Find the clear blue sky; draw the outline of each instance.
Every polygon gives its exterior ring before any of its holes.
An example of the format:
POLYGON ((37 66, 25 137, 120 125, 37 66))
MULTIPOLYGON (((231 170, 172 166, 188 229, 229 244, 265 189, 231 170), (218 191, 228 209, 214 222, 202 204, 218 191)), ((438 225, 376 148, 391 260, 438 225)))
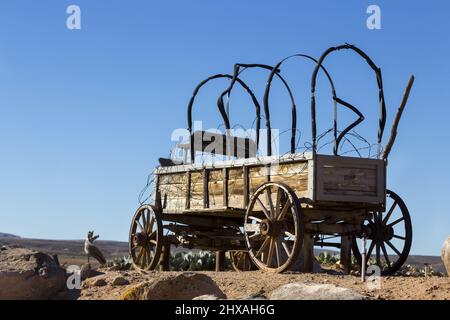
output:
MULTIPOLYGON (((410 73, 415 73, 416 80, 389 163, 388 185, 405 199, 412 215, 414 230, 413 254, 438 254, 443 240, 450 234, 450 174, 448 169, 449 149, 450 85, 449 1, 418 2, 400 1, 214 1, 210 0, 182 1, 45 0, 39 1, 1 0, 0 8, 0 230, 27 237, 65 239, 82 238, 88 229, 95 229, 103 239, 126 240, 131 216, 138 205, 137 197, 158 157, 167 155, 171 145, 170 136, 173 129, 186 127, 186 105, 196 83, 212 73, 231 72, 234 62, 256 62, 273 64, 289 54, 302 52, 317 56, 330 46, 348 42, 361 47, 382 67, 389 113, 388 130, 410 73), (380 5, 382 12, 382 30, 366 29, 366 7, 372 3, 380 5), (80 5, 82 12, 82 30, 66 29, 66 7, 71 4, 80 5)), ((334 76, 342 97, 376 116, 376 89, 373 76, 363 64, 352 55, 338 54, 326 61, 334 76)), ((194 118, 203 118, 214 127, 219 124, 215 103, 217 91, 203 95, 194 118)), ((309 73, 300 73, 302 66, 292 63, 291 76, 303 76, 306 86, 297 92, 299 97, 307 98, 298 104, 306 110, 308 106, 309 73)), ((274 120, 281 129, 289 128, 289 108, 285 107, 274 120)), ((242 114, 242 122, 251 123, 251 108, 245 104, 234 116, 242 114)), ((259 73, 255 77, 263 84, 267 74, 259 73)), ((285 103, 283 97, 273 104, 285 103)))

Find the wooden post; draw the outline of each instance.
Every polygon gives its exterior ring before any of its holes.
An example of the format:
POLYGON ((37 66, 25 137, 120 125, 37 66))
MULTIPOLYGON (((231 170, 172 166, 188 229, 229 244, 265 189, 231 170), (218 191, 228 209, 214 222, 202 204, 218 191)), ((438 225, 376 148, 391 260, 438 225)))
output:
POLYGON ((225 251, 217 251, 216 254, 216 272, 224 271, 225 269, 225 251))
POLYGON ((349 236, 341 236, 341 241, 340 258, 340 262, 343 267, 343 273, 347 275, 348 274, 350 274, 351 266, 351 248, 352 238, 349 236))
POLYGON ((190 171, 187 171, 186 174, 186 184, 185 205, 185 209, 190 209, 191 190, 191 175, 190 171))
POLYGON ((160 267, 161 271, 170 271, 170 252, 171 246, 170 242, 166 241, 168 242, 164 242, 163 247, 163 249, 160 262, 160 267))
POLYGON ((228 192, 229 194, 228 183, 229 177, 227 168, 223 168, 223 207, 228 208, 229 206, 229 199, 228 192))
POLYGON ((208 186, 209 180, 209 171, 206 169, 204 169, 203 172, 203 207, 205 208, 209 208, 209 184, 208 186))
POLYGON ((247 166, 243 166, 243 194, 244 192, 243 196, 244 208, 248 208, 247 207, 249 203, 249 169, 247 166))
POLYGON ((313 235, 311 234, 305 234, 302 251, 303 249, 303 255, 304 261, 303 272, 313 272, 313 265, 315 257, 314 256, 314 244, 313 235))

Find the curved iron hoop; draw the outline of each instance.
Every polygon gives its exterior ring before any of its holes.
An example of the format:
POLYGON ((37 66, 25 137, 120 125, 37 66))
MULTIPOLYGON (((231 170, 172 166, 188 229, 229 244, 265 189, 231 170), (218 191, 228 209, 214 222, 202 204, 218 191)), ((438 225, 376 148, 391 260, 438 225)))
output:
MULTIPOLYGON (((261 110, 260 105, 256 97, 249 87, 247 86, 245 82, 240 79, 229 74, 217 74, 207 78, 200 82, 194 90, 192 95, 188 104, 188 110, 187 114, 188 120, 188 128, 191 138, 190 150, 191 156, 191 161, 193 162, 195 158, 194 144, 192 140, 193 139, 192 124, 192 111, 196 96, 202 87, 210 81, 215 79, 226 78, 236 81, 243 87, 250 96, 255 106, 257 116, 256 129, 256 142, 257 148, 259 143, 260 116, 261 110)), ((221 111, 221 115, 224 121, 225 127, 230 130, 230 123, 228 117, 225 112, 221 111)))
MULTIPOLYGON (((264 109, 266 117, 266 121, 268 150, 268 156, 272 156, 271 135, 270 112, 269 103, 269 99, 270 91, 273 79, 275 73, 285 61, 291 58, 296 57, 301 57, 309 59, 313 61, 318 65, 318 61, 314 58, 308 55, 302 54, 295 54, 285 58, 275 65, 267 81, 265 89, 264 99, 263 101, 264 105, 264 109)), ((295 101, 293 107, 292 112, 292 121, 291 148, 291 153, 295 153, 295 148, 296 124, 297 118, 296 114, 295 101)), ((336 92, 334 84, 330 75, 324 66, 319 66, 324 72, 331 86, 332 90, 333 100, 336 96, 336 92)), ((290 93, 290 94, 292 98, 292 94, 290 93)), ((284 79, 281 80, 284 82, 284 79)))
MULTIPOLYGON (((271 71, 272 79, 275 74, 281 80, 287 91, 289 95, 291 101, 292 113, 292 128, 293 135, 291 139, 291 151, 295 153, 295 143, 296 121, 296 106, 294 97, 291 89, 287 82, 280 74, 279 68, 263 64, 235 64, 234 69, 234 76, 237 77, 241 73, 249 68, 260 68, 265 69, 271 71), (239 68, 243 68, 242 70, 239 68)), ((229 87, 219 96, 218 101, 218 107, 220 111, 225 113, 225 111, 223 100, 224 96, 230 93, 234 85, 233 79, 229 87)), ((266 127, 270 133, 270 115, 267 108, 265 108, 266 127)), ((271 155, 271 140, 269 139, 267 143, 268 143, 268 155, 271 155)), ((267 138, 271 138, 271 136, 269 133, 267 138)))
MULTIPOLYGON (((331 52, 347 49, 352 50, 359 54, 369 65, 374 71, 376 75, 377 83, 379 90, 379 98, 380 110, 378 136, 378 158, 380 155, 380 148, 386 121, 386 106, 384 96, 381 70, 371 59, 371 58, 360 49, 347 43, 336 47, 331 47, 324 52, 319 59, 316 67, 313 73, 311 81, 311 110, 312 132, 312 143, 313 153, 315 153, 317 148, 316 133, 316 112, 315 93, 317 74, 320 67, 321 67, 324 60, 331 52)), ((339 145, 343 137, 351 130, 364 120, 364 117, 358 109, 350 104, 336 97, 334 101, 348 108, 357 114, 359 118, 347 127, 336 137, 337 130, 335 120, 335 134, 334 155, 337 155, 339 145)))

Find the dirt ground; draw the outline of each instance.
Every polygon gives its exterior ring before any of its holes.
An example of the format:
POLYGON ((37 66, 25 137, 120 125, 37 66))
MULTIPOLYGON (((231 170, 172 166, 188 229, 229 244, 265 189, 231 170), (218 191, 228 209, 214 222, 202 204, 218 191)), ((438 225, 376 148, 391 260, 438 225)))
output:
MULTIPOLYGON (((366 283, 362 283, 359 277, 350 275, 346 276, 331 274, 304 274, 300 273, 270 274, 259 271, 249 272, 200 272, 211 277, 226 295, 228 299, 237 299, 254 295, 263 296, 268 296, 270 292, 282 285, 295 282, 332 284, 353 289, 374 299, 391 300, 450 300, 450 277, 423 277, 419 278, 409 277, 381 277, 381 289, 371 290, 366 283)), ((109 272, 99 277, 105 277, 108 285, 99 287, 91 286, 82 288, 79 299, 85 300, 104 299, 118 299, 129 288, 143 281, 150 280, 169 274, 168 272, 163 273, 155 271, 147 272, 129 271, 125 272, 109 272), (110 280, 119 275, 121 275, 131 283, 125 286, 112 286, 110 280)), ((170 272, 175 275, 179 272, 170 272)))

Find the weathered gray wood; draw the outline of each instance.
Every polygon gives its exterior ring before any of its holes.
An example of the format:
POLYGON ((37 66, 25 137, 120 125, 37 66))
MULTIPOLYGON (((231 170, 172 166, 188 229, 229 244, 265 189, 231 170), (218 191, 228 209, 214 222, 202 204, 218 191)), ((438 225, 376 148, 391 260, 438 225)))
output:
POLYGON ((222 251, 216 251, 216 266, 215 271, 217 272, 224 271, 225 269, 225 251, 220 250, 222 251))
POLYGON ((208 182, 209 172, 207 169, 204 169, 203 172, 203 208, 209 208, 209 195, 208 190, 209 186, 208 182))
POLYGON ((303 251, 304 265, 304 272, 313 272, 313 263, 315 258, 314 255, 314 246, 313 235, 311 234, 305 234, 302 250, 303 251))
POLYGON ((223 205, 224 207, 228 207, 229 205, 229 198, 228 185, 229 181, 228 174, 228 170, 227 168, 223 168, 223 205))
POLYGON ((351 266, 351 249, 352 237, 350 236, 341 236, 340 260, 340 262, 343 268, 343 273, 347 275, 348 274, 350 274, 351 266))

